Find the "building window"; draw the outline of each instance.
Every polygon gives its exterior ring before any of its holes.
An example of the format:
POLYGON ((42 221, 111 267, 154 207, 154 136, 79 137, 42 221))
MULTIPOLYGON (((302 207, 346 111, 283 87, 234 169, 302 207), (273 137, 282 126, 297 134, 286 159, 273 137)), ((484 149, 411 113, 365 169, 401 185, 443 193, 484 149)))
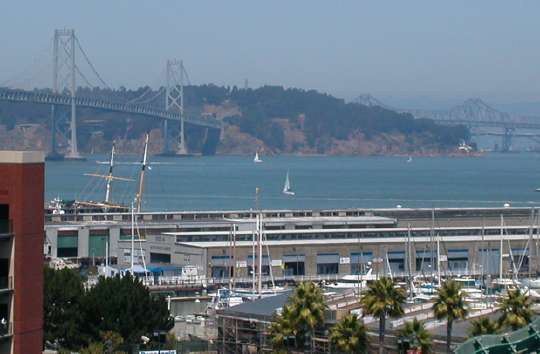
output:
POLYGON ((171 262, 171 256, 170 254, 156 253, 150 252, 150 262, 153 263, 165 263, 170 264, 171 262))
POLYGON ((58 235, 57 246, 57 257, 74 258, 78 256, 78 235, 76 234, 74 235, 58 235))
POLYGON ((394 275, 405 272, 405 252, 403 251, 393 251, 387 253, 387 266, 386 268, 390 267, 389 271, 394 275))
POLYGON ((89 257, 105 257, 106 255, 106 245, 109 239, 109 236, 107 235, 90 234, 89 239, 89 248, 88 253, 89 257))
POLYGON ((232 276, 233 276, 233 267, 219 266, 212 266, 211 269, 211 277, 216 278, 228 278, 232 276))
POLYGON ((454 250, 448 250, 448 270, 452 272, 464 272, 468 270, 468 249, 456 249, 454 250))
POLYGON ((3 289, 8 288, 9 284, 8 282, 9 272, 9 266, 10 260, 5 258, 0 258, 0 289, 3 289))
POLYGON ((10 232, 9 225, 9 205, 5 204, 0 204, 0 234, 10 232))
POLYGON ((512 248, 512 255, 511 262, 512 260, 511 268, 514 273, 516 269, 518 273, 522 273, 530 271, 529 270, 529 261, 528 250, 526 249, 518 248, 520 249, 514 248, 512 248))
POLYGON ((305 255, 285 255, 282 259, 284 270, 284 276, 301 276, 305 275, 305 255))
POLYGON ((437 257, 435 252, 425 251, 416 251, 416 271, 421 272, 425 272, 429 273, 433 270, 436 270, 437 266, 437 257))
POLYGON ((499 274, 500 254, 499 249, 479 249, 478 258, 478 271, 482 274, 499 274))
POLYGON ((373 252, 355 252, 351 254, 350 258, 351 270, 351 274, 355 275, 362 274, 366 274, 371 267, 370 264, 373 258, 373 252))
MULTIPOLYGON (((258 257, 255 257, 255 267, 253 267, 253 256, 249 255, 247 259, 247 270, 249 275, 253 275, 253 271, 258 272, 258 257)), ((264 255, 262 257, 261 263, 262 261, 261 274, 264 275, 270 275, 270 260, 268 256, 264 255)))
POLYGON ((317 275, 322 275, 339 274, 339 253, 321 253, 317 255, 317 275))

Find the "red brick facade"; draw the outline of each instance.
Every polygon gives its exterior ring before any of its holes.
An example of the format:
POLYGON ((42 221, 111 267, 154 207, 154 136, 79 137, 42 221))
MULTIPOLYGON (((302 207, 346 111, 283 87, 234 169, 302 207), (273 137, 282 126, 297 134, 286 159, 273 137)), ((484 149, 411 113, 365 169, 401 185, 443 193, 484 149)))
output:
POLYGON ((12 222, 15 248, 14 267, 13 318, 13 354, 33 354, 42 352, 43 332, 43 257, 44 219, 43 215, 44 197, 44 163, 29 162, 17 163, 3 162, 0 158, 0 204, 9 204, 9 218, 12 222))

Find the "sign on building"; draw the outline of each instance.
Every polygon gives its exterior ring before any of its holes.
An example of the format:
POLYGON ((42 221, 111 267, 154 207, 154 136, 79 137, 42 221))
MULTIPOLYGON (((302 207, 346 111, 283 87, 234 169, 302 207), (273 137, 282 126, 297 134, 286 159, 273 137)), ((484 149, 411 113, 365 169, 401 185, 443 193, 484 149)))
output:
POLYGON ((239 268, 247 268, 247 261, 237 261, 236 263, 236 267, 239 268))
POLYGON ((350 257, 340 257, 340 264, 350 264, 350 257))
POLYGON ((271 264, 274 267, 281 267, 282 265, 282 260, 280 259, 272 259, 271 264))

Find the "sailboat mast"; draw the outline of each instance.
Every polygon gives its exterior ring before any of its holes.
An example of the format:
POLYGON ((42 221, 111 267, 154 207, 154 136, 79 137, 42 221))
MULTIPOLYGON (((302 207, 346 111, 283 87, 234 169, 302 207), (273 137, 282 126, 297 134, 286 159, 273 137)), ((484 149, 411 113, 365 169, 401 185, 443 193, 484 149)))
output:
POLYGON ((110 158, 109 169, 108 175, 106 180, 107 180, 106 188, 105 203, 110 203, 111 189, 112 185, 111 187, 113 176, 114 159, 115 149, 115 145, 113 142, 112 146, 110 158))
POLYGON ((258 297, 261 298, 262 290, 262 241, 263 229, 262 214, 260 210, 259 199, 259 195, 260 189, 257 188, 257 200, 258 218, 259 228, 258 226, 257 245, 257 249, 258 253, 257 257, 258 265, 258 278, 257 289, 258 297))
POLYGON ((232 233, 233 241, 233 246, 232 255, 233 265, 232 284, 232 289, 234 289, 236 288, 235 281, 235 276, 237 271, 236 264, 236 224, 233 224, 233 229, 232 233))
POLYGON ((435 212, 433 207, 432 209, 431 218, 432 220, 430 236, 430 257, 431 275, 431 279, 433 282, 434 274, 434 253, 433 246, 435 234, 434 228, 435 230, 435 212))
POLYGON ((412 278, 411 251, 411 237, 410 224, 408 224, 407 229, 407 262, 409 290, 409 295, 412 300, 413 293, 412 278))
POLYGON ((503 236, 504 230, 503 232, 504 224, 504 219, 502 214, 501 213, 500 220, 501 218, 500 233, 500 246, 499 251, 500 255, 499 264, 499 279, 503 279, 503 236))
POLYGON ((437 267, 438 281, 438 285, 440 289, 441 283, 441 268, 440 263, 441 265, 440 258, 440 236, 437 232, 436 247, 437 245, 437 267))
POLYGON ((141 170, 139 180, 139 187, 137 197, 137 212, 140 212, 142 207, 142 203, 144 188, 144 177, 147 164, 147 157, 148 143, 149 137, 148 132, 145 136, 145 143, 143 157, 141 164, 141 170))
POLYGON ((133 276, 134 272, 134 232, 135 234, 134 225, 134 206, 132 201, 131 208, 131 273, 133 276))

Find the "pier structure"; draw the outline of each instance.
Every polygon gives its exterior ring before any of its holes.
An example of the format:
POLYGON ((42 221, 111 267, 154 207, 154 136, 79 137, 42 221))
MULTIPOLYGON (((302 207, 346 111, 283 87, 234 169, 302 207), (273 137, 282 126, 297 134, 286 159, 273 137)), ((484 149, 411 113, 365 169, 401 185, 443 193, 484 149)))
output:
MULTIPOLYGON (((427 276, 439 273, 443 276, 474 275, 497 277, 502 270, 505 275, 513 274, 526 275, 540 270, 538 253, 539 229, 535 212, 529 208, 468 208, 412 209, 394 209, 277 210, 261 211, 263 218, 264 247, 260 263, 264 279, 270 281, 270 274, 276 280, 335 280, 345 275, 366 273, 370 268, 374 274, 400 277, 409 273, 427 276), (501 228, 501 215, 504 222, 501 228)), ((223 211, 189 212, 140 212, 136 217, 141 240, 137 242, 137 256, 144 255, 147 264, 170 270, 163 274, 164 284, 181 285, 175 277, 182 267, 196 267, 206 283, 228 283, 233 275, 236 282, 249 282, 253 269, 259 265, 257 257, 253 257, 253 236, 256 226, 254 211, 223 211)), ((108 257, 116 260, 119 267, 128 267, 131 260, 131 217, 129 213, 101 213, 97 214, 46 215, 46 254, 50 257, 69 258, 76 261, 88 259, 102 261, 108 249, 108 257)))

